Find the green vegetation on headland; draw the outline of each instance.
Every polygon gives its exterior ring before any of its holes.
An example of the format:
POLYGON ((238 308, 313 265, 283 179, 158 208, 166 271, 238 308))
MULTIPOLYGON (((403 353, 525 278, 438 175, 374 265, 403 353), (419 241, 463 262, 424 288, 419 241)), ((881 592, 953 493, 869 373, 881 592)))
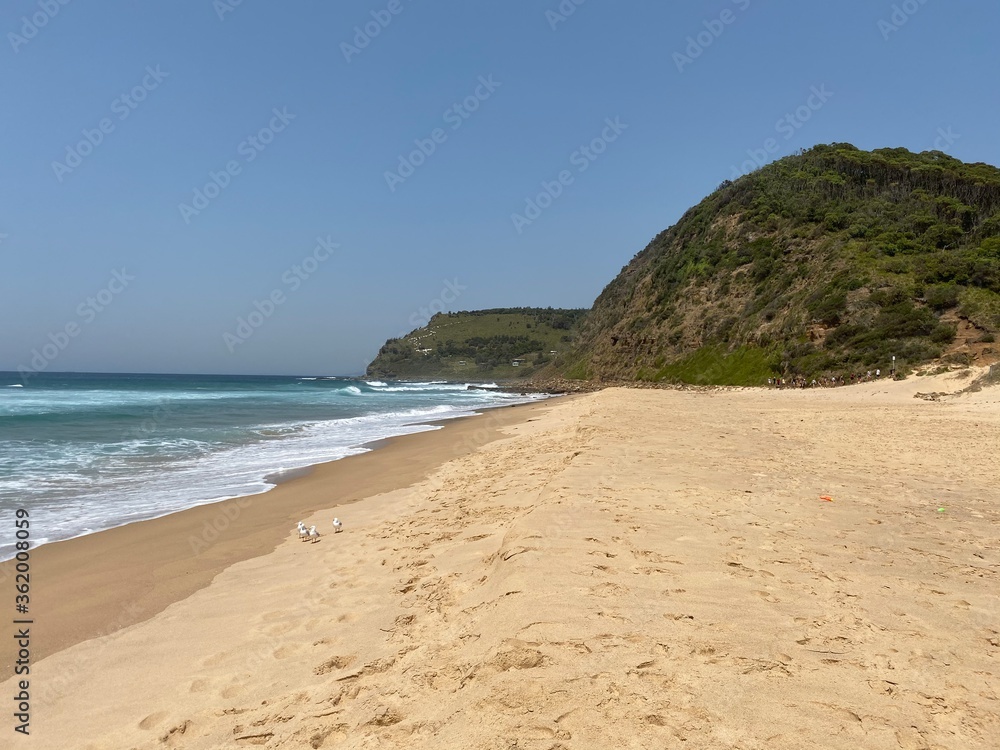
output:
POLYGON ((902 148, 863 152, 848 144, 833 144, 788 157, 720 187, 652 241, 600 295, 582 328, 578 349, 555 361, 552 373, 589 379, 758 384, 771 375, 808 378, 890 368, 894 355, 898 372, 943 357, 961 365, 994 356, 991 345, 1000 326, 1000 169, 984 164, 965 164, 940 152, 912 153, 902 148))
POLYGON ((797 379, 847 375, 878 369, 905 372, 934 360, 957 365, 997 361, 996 336, 1000 326, 1000 169, 986 164, 966 164, 941 152, 912 153, 904 149, 860 150, 848 144, 820 145, 722 185, 641 251, 603 291, 585 317, 583 311, 500 310, 437 315, 426 328, 385 344, 368 375, 406 377, 571 379, 602 382, 635 381, 744 385, 763 384, 772 376, 797 379), (535 317, 541 313, 559 316, 559 327, 535 317))
POLYGON ((507 308, 479 311, 436 314, 426 325, 400 338, 387 341, 367 370, 367 376, 405 379, 430 377, 457 380, 525 379, 534 374, 554 357, 570 348, 574 329, 586 311, 582 310, 519 308, 507 308))

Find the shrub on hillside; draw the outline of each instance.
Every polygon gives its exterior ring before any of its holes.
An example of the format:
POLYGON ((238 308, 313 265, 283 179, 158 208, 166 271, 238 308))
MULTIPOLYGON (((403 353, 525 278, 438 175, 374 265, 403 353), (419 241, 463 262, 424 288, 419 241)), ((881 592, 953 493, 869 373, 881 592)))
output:
POLYGON ((949 284, 940 284, 927 287, 924 294, 925 302, 934 310, 941 311, 953 308, 957 306, 959 302, 959 296, 963 288, 955 284, 951 283, 949 284))
POLYGON ((954 325, 940 324, 931 331, 929 337, 932 342, 940 344, 949 344, 953 342, 955 338, 957 330, 954 325))
POLYGON ((937 324, 937 317, 927 308, 917 307, 908 299, 896 304, 884 307, 875 322, 875 327, 885 338, 905 338, 929 335, 937 324))

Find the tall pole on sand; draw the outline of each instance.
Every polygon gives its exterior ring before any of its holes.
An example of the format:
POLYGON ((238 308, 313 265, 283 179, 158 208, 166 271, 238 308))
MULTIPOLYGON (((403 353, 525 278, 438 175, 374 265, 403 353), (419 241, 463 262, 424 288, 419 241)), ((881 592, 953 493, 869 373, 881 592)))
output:
POLYGON ((892 376, 894 379, 895 373, 895 366, 896 356, 892 354, 892 376))

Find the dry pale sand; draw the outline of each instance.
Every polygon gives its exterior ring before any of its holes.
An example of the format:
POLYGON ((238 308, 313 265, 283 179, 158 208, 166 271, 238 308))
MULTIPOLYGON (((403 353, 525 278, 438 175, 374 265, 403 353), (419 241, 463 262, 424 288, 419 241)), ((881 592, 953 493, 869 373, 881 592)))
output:
MULTIPOLYGON (((228 566, 211 584, 143 622, 62 650, 35 665, 31 746, 42 748, 521 748, 997 748, 1000 741, 1000 394, 996 389, 940 402, 912 398, 913 392, 955 389, 956 382, 923 378, 905 384, 879 383, 832 390, 679 392, 614 389, 558 402, 502 429, 508 436, 449 461, 423 481, 341 508, 347 529, 311 545, 289 538, 271 553, 228 566)), ((332 511, 305 519, 329 531, 332 511)))

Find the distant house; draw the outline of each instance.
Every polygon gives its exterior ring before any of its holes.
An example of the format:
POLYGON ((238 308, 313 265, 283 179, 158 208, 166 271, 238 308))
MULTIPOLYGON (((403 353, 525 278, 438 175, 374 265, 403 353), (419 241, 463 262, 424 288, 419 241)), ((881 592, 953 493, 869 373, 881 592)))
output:
POLYGON ((559 353, 555 350, 550 350, 549 354, 552 355, 556 355, 559 353))
POLYGON ((517 367, 519 367, 525 360, 522 358, 517 358, 512 361, 512 366, 517 367))

